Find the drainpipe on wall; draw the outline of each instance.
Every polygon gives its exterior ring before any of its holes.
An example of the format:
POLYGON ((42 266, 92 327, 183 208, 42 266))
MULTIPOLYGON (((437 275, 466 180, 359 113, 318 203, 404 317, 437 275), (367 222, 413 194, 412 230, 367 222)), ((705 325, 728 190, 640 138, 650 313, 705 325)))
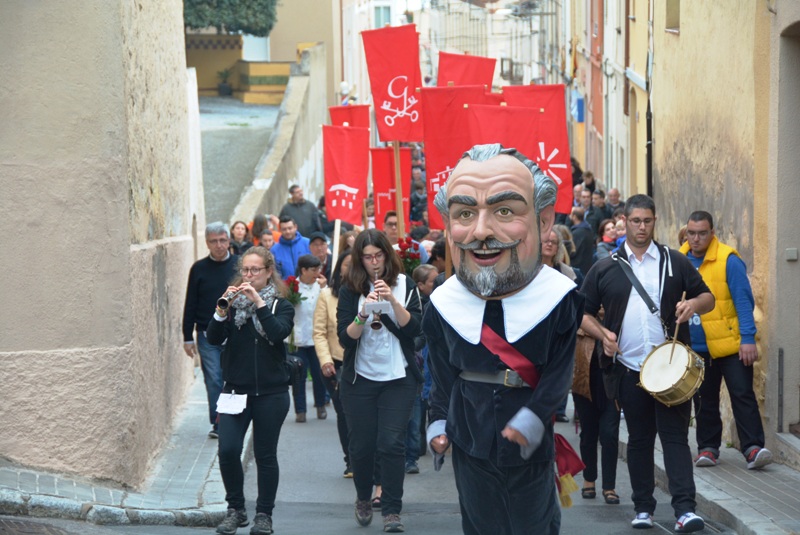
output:
POLYGON ((652 198, 654 189, 653 178, 653 117, 651 105, 652 78, 652 74, 654 51, 654 0, 650 0, 649 5, 648 28, 649 34, 648 59, 646 67, 646 81, 647 101, 646 124, 647 139, 646 140, 646 180, 647 194, 652 198))

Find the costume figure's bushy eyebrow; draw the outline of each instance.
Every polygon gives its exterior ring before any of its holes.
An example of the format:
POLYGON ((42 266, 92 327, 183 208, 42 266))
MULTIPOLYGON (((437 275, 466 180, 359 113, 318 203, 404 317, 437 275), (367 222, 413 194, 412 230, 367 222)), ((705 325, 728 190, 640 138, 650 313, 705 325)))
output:
POLYGON ((528 204, 524 197, 520 194, 516 192, 512 191, 505 191, 491 196, 487 198, 487 204, 490 205, 496 204, 505 201, 509 200, 520 201, 526 204, 528 204))
POLYGON ((448 209, 454 204, 460 204, 468 206, 477 206, 477 199, 471 196, 465 195, 452 195, 448 200, 448 209))

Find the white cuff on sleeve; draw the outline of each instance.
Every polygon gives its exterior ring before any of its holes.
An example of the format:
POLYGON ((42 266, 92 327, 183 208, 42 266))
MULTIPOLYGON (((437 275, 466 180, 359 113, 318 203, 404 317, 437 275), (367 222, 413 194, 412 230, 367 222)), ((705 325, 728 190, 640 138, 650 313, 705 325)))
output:
POLYGON ((520 446, 521 455, 523 459, 527 460, 540 445, 544 434, 544 425, 540 418, 532 411, 526 407, 522 407, 512 419, 508 423, 507 425, 517 430, 528 440, 528 446, 520 446))
POLYGON ((445 426, 446 428, 446 420, 437 420, 429 424, 426 434, 427 443, 433 457, 435 471, 439 471, 444 463, 445 453, 438 454, 430 448, 431 441, 435 438, 441 435, 446 435, 445 426))

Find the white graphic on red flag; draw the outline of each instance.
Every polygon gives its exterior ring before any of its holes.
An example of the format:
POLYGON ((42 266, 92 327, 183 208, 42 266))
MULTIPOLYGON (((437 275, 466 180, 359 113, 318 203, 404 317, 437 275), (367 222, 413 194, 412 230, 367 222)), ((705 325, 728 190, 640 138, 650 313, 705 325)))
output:
POLYGON ((328 191, 334 194, 331 204, 332 207, 345 206, 350 210, 353 208, 353 204, 356 200, 359 189, 348 186, 345 184, 336 184, 331 186, 328 191))
POLYGON ((435 176, 431 178, 430 190, 434 192, 438 192, 442 184, 445 183, 454 169, 453 167, 448 166, 445 170, 438 172, 435 176))
POLYGON ((408 116, 412 122, 416 122, 420 116, 417 110, 409 111, 418 101, 414 96, 408 96, 408 76, 401 75, 396 77, 391 80, 387 87, 388 95, 395 100, 394 104, 398 107, 393 109, 393 104, 390 100, 385 100, 380 108, 395 114, 393 115, 386 115, 384 118, 385 123, 390 127, 394 126, 396 118, 401 118, 408 116), (400 92, 395 92, 395 81, 402 80, 405 84, 400 92), (399 104, 397 100, 401 101, 399 104))
POLYGON ((539 150, 540 154, 536 158, 536 163, 544 173, 548 175, 555 180, 558 185, 562 185, 563 181, 552 169, 567 169, 567 165, 563 163, 551 163, 558 154, 560 149, 554 148, 550 154, 545 158, 546 153, 547 155, 545 144, 544 142, 539 142, 539 150))

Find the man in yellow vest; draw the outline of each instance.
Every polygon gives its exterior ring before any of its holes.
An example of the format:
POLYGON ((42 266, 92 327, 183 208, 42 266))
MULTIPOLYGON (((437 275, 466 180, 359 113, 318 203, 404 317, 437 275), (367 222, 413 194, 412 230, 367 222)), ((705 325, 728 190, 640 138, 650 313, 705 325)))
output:
POLYGON ((772 462, 772 453, 764 447, 765 439, 759 409, 753 389, 753 364, 759 357, 755 342, 756 328, 753 316, 754 300, 745 265, 736 250, 722 243, 715 237, 712 215, 704 211, 695 211, 690 215, 687 225, 687 241, 680 249, 698 270, 716 299, 716 305, 712 311, 701 316, 695 315, 690 321, 692 348, 706 361, 705 379, 695 397, 696 411, 698 455, 695 459, 695 467, 716 466, 719 462, 722 428, 719 406, 721 380, 724 379, 729 392, 741 448, 746 460, 748 469, 758 469, 772 462))

